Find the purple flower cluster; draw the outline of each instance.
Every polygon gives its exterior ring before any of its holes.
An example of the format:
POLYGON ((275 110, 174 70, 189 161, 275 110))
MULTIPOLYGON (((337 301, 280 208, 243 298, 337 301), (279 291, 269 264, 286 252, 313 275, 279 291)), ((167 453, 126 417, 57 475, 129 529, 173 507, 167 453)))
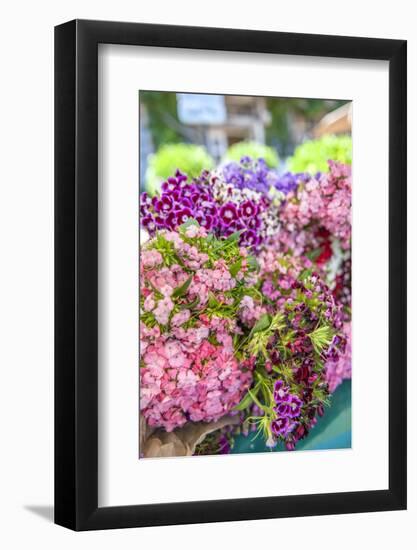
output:
POLYGON ((208 231, 220 237, 227 237, 236 232, 241 230, 240 245, 257 247, 263 240, 258 231, 261 226, 261 205, 249 199, 239 203, 231 199, 220 203, 212 195, 208 172, 203 172, 200 177, 188 182, 188 177, 177 170, 175 177, 169 177, 162 185, 161 194, 152 198, 145 192, 141 194, 140 209, 142 225, 152 237, 158 229, 174 230, 189 219, 193 218, 208 231))
POLYGON ((222 205, 219 209, 219 223, 217 229, 218 235, 226 237, 237 231, 241 231, 240 244, 255 247, 259 245, 262 239, 258 232, 261 226, 261 221, 260 214, 261 210, 259 206, 255 201, 249 199, 239 204, 229 201, 222 205))
POLYGON ((249 189, 267 195, 270 191, 271 187, 285 194, 296 190, 300 182, 305 183, 312 177, 306 173, 299 173, 295 174, 288 172, 282 175, 278 175, 277 171, 269 168, 264 159, 261 158, 256 160, 246 156, 241 158, 240 163, 232 162, 227 164, 222 167, 221 176, 224 181, 238 189, 249 189))
POLYGON ((268 193, 270 187, 274 185, 277 179, 277 173, 269 168, 263 158, 255 160, 247 156, 243 156, 239 163, 233 162, 226 164, 222 169, 222 178, 225 182, 230 184, 239 189, 247 188, 262 193, 268 193))
POLYGON ((152 198, 145 192, 141 194, 140 206, 141 224, 152 237, 158 229, 173 230, 191 218, 196 219, 200 225, 210 230, 216 225, 219 212, 210 192, 209 186, 205 184, 209 172, 204 172, 199 180, 194 180, 189 184, 187 176, 177 170, 174 178, 170 177, 162 183, 161 194, 152 198))
POLYGON ((274 184, 275 188, 285 194, 285 195, 292 191, 296 191, 297 188, 300 183, 305 183, 312 177, 307 173, 300 173, 294 174, 290 172, 287 172, 277 178, 274 184))
POLYGON ((296 425, 295 421, 301 414, 302 401, 297 395, 290 393, 290 386, 285 386, 283 380, 279 379, 274 383, 274 398, 275 404, 274 411, 278 417, 271 422, 271 429, 274 435, 278 437, 280 436, 285 437, 293 430, 296 425))

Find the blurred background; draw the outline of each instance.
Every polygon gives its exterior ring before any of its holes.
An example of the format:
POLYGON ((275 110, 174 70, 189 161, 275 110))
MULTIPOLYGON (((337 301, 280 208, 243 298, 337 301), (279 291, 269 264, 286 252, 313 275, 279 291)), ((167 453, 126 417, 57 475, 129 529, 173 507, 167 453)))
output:
POLYGON ((153 193, 158 189, 161 182, 178 168, 191 177, 197 176, 203 168, 210 169, 222 162, 233 160, 239 161, 242 156, 263 157, 269 166, 283 173, 287 171, 313 173, 327 170, 327 158, 351 163, 351 153, 352 103, 345 100, 293 98, 279 98, 244 96, 193 94, 167 92, 141 91, 139 95, 140 113, 140 171, 141 189, 153 193))

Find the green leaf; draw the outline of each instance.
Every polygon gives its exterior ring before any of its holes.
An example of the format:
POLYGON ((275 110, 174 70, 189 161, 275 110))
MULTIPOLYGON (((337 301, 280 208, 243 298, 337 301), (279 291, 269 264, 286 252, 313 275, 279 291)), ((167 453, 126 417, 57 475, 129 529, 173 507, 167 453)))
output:
POLYGON ((259 265, 255 257, 250 255, 247 258, 247 262, 250 269, 254 271, 260 270, 259 269, 259 265))
POLYGON ((258 399, 254 393, 250 390, 248 390, 248 392, 257 406, 262 410, 267 413, 271 410, 270 409, 262 404, 258 399))
POLYGON ((300 274, 299 278, 303 281, 304 281, 309 277, 310 277, 312 273, 312 269, 311 268, 309 269, 304 269, 300 274))
POLYGON ((320 354, 324 348, 329 346, 332 340, 333 336, 333 332, 329 326, 325 325, 316 329, 308 335, 311 341, 316 352, 320 354))
POLYGON ((188 220, 179 226, 180 231, 183 232, 189 227, 191 226, 195 226, 200 227, 200 226, 196 219, 190 218, 188 220))
POLYGON ((242 258, 239 259, 239 260, 230 266, 229 270, 230 274, 232 277, 236 277, 237 274, 241 268, 242 262, 242 258))
POLYGON ((262 331, 270 327, 271 323, 271 319, 269 315, 267 314, 263 314, 259 319, 252 329, 251 333, 254 334, 254 333, 262 331))
POLYGON ((245 230, 241 230, 237 231, 232 234, 226 239, 223 242, 224 245, 234 243, 238 241, 241 235, 245 230))
POLYGON ((179 297, 184 295, 187 291, 192 281, 193 276, 190 276, 183 284, 175 289, 172 294, 173 297, 179 297))
POLYGON ((208 301, 208 306, 211 308, 215 308, 219 306, 220 304, 215 297, 213 293, 209 292, 208 301))
POLYGON ((234 407, 234 410, 239 411, 240 411, 244 410, 250 406, 253 402, 254 401, 253 396, 256 396, 259 391, 261 383, 260 385, 259 381, 254 387, 252 390, 248 390, 248 391, 239 404, 234 407))
POLYGON ((179 306, 179 307, 181 310, 188 309, 192 309, 196 307, 199 303, 200 300, 198 296, 190 303, 186 303, 179 306))

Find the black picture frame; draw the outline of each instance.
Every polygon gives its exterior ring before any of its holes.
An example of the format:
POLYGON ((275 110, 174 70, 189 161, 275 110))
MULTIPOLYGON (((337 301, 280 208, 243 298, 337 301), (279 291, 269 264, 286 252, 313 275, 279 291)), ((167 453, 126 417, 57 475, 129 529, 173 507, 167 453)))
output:
POLYGON ((147 526, 393 510, 406 509, 406 111, 406 40, 395 40, 210 28, 187 27, 98 21, 75 20, 55 27, 55 523, 76 530, 85 530, 147 526), (113 507, 98 507, 98 313, 98 43, 199 49, 380 60, 389 61, 389 476, 389 489, 327 494, 317 494, 113 507))

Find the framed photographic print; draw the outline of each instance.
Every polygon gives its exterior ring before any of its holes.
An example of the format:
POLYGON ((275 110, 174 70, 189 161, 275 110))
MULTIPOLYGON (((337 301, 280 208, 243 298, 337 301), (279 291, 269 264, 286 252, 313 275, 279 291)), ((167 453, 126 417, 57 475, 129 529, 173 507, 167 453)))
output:
POLYGON ((406 508, 406 41, 76 20, 55 28, 55 191, 56 201, 55 522, 68 528, 82 530, 392 510, 406 508))

